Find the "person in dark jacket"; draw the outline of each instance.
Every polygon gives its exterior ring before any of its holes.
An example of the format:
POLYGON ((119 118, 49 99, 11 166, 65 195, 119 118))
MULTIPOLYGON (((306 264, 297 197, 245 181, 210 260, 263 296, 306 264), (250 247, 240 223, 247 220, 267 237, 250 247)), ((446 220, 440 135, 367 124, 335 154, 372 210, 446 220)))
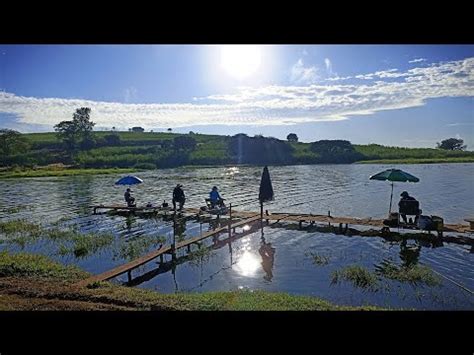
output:
POLYGON ((173 209, 176 210, 176 204, 178 201, 179 205, 179 210, 180 212, 183 208, 185 201, 185 195, 183 190, 182 189, 183 186, 181 184, 177 184, 173 191, 173 197, 172 201, 173 205, 173 209))
POLYGON ((135 198, 131 196, 131 192, 132 192, 130 188, 127 188, 125 194, 124 192, 124 197, 128 207, 135 207, 135 198))
MULTIPOLYGON (((401 198, 399 202, 399 206, 400 208, 402 204, 403 206, 403 202, 408 201, 417 201, 414 197, 410 196, 409 195, 407 191, 403 191, 400 196, 401 196, 401 198)), ((407 219, 406 214, 400 213, 401 216, 404 222, 407 223, 407 219)), ((414 223, 416 224, 418 220, 419 216, 418 214, 417 216, 416 214, 414 223)))

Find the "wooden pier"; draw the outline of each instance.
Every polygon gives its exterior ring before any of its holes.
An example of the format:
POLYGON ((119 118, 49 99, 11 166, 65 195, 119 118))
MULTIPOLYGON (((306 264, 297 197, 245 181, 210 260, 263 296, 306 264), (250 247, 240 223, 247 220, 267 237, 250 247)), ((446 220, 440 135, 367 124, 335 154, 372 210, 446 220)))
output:
POLYGON ((260 220, 260 214, 255 214, 254 212, 253 216, 235 223, 224 226, 195 237, 185 240, 174 245, 166 246, 162 246, 161 248, 123 265, 117 267, 113 269, 81 281, 76 285, 81 286, 86 286, 93 283, 108 280, 127 272, 130 281, 131 277, 131 271, 144 264, 165 254, 170 254, 175 255, 176 250, 187 247, 189 253, 190 251, 191 245, 196 244, 199 246, 199 242, 210 237, 216 236, 222 232, 229 231, 238 227, 255 221, 260 220))
MULTIPOLYGON (((148 262, 159 257, 161 263, 165 254, 171 254, 173 261, 176 257, 176 251, 183 248, 187 248, 187 253, 191 252, 191 246, 196 245, 200 248, 200 242, 208 238, 213 237, 215 241, 219 234, 227 232, 230 238, 235 228, 258 221, 269 223, 269 221, 284 222, 297 222, 300 230, 305 222, 313 227, 316 222, 327 224, 327 231, 341 234, 360 232, 349 227, 349 225, 369 226, 379 228, 379 230, 374 230, 366 236, 387 236, 391 229, 383 224, 383 220, 370 218, 334 217, 329 213, 324 215, 289 213, 270 213, 266 211, 261 221, 260 213, 245 211, 236 211, 229 208, 229 216, 220 216, 224 225, 213 230, 183 241, 166 246, 162 246, 158 249, 130 262, 117 267, 113 269, 78 282, 77 286, 85 286, 97 282, 109 280, 124 273, 128 273, 128 280, 131 281, 131 271, 148 262), (233 219, 237 219, 236 223, 232 223, 233 219)), ((438 231, 439 240, 461 244, 467 244, 474 248, 474 239, 463 236, 457 237, 442 237, 442 232, 451 232, 464 233, 472 231, 469 225, 453 224, 445 224, 442 231, 438 231)), ((100 209, 120 211, 139 212, 149 212, 166 215, 169 211, 173 212, 171 208, 153 207, 131 207, 119 205, 96 205, 91 207, 95 213, 100 209)), ((185 208, 179 218, 199 217, 207 213, 197 208, 185 208)), ((413 232, 421 234, 421 230, 410 228, 413 232)), ((176 214, 170 214, 174 218, 178 218, 176 214)), ((405 229, 402 227, 391 227, 397 229, 405 229)))

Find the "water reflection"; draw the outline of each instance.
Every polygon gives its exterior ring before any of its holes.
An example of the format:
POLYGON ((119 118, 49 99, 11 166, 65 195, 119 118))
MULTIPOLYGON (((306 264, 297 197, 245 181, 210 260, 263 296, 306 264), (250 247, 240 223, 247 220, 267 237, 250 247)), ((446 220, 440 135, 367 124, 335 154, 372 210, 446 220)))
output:
POLYGON ((266 274, 264 277, 265 280, 271 282, 271 281, 273 277, 272 269, 273 271, 274 260, 275 248, 273 248, 271 243, 267 243, 263 237, 262 239, 261 245, 259 251, 259 252, 262 258, 262 262, 261 264, 266 274))
POLYGON ((410 268, 414 266, 418 263, 419 258, 421 249, 421 244, 420 246, 417 242, 416 245, 407 245, 407 240, 403 240, 400 245, 400 253, 399 253, 402 264, 402 266, 407 267, 405 268, 410 268))
POLYGON ((239 260, 236 264, 236 269, 239 274, 243 276, 249 277, 254 276, 257 270, 259 269, 260 265, 258 258, 255 254, 247 250, 244 251, 244 252, 239 259, 239 260))

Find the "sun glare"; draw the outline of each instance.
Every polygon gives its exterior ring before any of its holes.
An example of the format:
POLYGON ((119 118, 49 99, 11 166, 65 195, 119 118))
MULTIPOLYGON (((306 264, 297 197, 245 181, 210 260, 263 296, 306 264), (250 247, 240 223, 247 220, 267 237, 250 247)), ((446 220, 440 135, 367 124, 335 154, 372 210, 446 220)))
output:
POLYGON ((244 79, 252 75, 259 69, 261 61, 261 50, 259 46, 255 45, 225 45, 221 47, 221 67, 231 76, 239 80, 244 79))

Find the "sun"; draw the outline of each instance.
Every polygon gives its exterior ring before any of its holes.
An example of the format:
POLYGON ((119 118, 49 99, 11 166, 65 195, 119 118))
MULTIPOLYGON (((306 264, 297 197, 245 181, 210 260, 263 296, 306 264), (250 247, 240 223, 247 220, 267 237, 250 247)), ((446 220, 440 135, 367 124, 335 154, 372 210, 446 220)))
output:
POLYGON ((225 45, 221 47, 221 67, 231 76, 237 79, 241 80, 249 77, 259 69, 261 61, 261 50, 259 46, 255 45, 225 45))

